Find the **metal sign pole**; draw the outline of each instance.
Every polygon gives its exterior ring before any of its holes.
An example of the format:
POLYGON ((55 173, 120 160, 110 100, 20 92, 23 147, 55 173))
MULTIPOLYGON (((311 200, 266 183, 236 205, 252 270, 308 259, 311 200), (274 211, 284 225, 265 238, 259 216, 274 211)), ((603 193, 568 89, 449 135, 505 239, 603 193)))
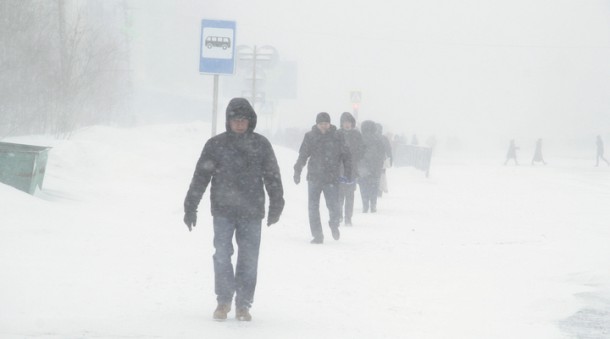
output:
POLYGON ((218 91, 219 74, 233 74, 235 63, 235 39, 236 23, 233 21, 211 20, 202 19, 201 24, 200 51, 199 72, 205 74, 210 74, 214 75, 213 86, 213 98, 211 136, 215 136, 217 132, 218 91))
POLYGON ((217 124, 218 96, 219 92, 218 90, 219 76, 218 74, 214 74, 213 87, 213 104, 212 119, 212 123, 211 136, 215 136, 217 132, 217 124))

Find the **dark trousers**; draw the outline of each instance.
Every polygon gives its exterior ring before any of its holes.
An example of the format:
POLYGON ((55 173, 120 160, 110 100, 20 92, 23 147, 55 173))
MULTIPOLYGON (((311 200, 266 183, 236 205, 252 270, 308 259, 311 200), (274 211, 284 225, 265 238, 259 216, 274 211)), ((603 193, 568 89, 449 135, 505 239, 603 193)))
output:
POLYGON ((224 217, 213 217, 215 254, 213 258, 215 277, 215 289, 218 303, 230 304, 235 294, 235 303, 237 307, 249 308, 252 304, 257 280, 257 271, 261 234, 261 219, 249 219, 234 217, 230 218, 224 217), (234 271, 231 259, 234 252, 233 241, 234 234, 238 249, 236 266, 234 271))
POLYGON ((362 201, 363 207, 363 212, 369 212, 369 207, 372 209, 376 209, 380 178, 379 176, 368 176, 360 178, 359 182, 362 201))
POLYGON ((603 153, 598 152, 596 158, 596 166, 599 166, 599 162, 600 158, 604 161, 609 165, 610 165, 610 164, 606 158, 604 157, 603 153))
POLYGON ((355 183, 351 184, 347 184, 341 183, 339 187, 339 206, 340 220, 344 216, 345 220, 350 221, 353 215, 353 208, 356 185, 355 183))
POLYGON ((321 224, 320 209, 320 198, 322 193, 323 193, 329 213, 329 227, 339 227, 340 208, 339 207, 339 188, 338 183, 322 183, 314 181, 308 181, 308 197, 309 219, 310 227, 313 238, 323 239, 324 237, 321 224))

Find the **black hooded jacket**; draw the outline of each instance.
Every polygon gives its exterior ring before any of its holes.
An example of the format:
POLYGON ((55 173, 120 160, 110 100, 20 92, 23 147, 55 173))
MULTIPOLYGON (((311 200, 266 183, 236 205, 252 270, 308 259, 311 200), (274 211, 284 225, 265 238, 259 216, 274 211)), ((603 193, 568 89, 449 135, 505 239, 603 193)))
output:
POLYGON ((382 172, 383 164, 386 157, 386 152, 382 137, 376 132, 377 128, 373 121, 368 120, 361 123, 361 129, 364 147, 364 151, 361 159, 358 165, 358 170, 361 177, 380 177, 382 172))
POLYGON ((337 183, 340 177, 341 165, 343 165, 344 170, 344 174, 348 179, 353 179, 351 156, 344 139, 337 131, 335 126, 331 125, 329 130, 323 135, 315 124, 311 130, 305 134, 304 139, 300 147, 298 160, 294 166, 295 175, 300 176, 303 168, 307 162, 307 180, 324 183, 337 183))
POLYGON ((226 111, 226 131, 209 139, 206 143, 197 164, 184 204, 185 212, 196 211, 200 201, 211 180, 210 198, 212 215, 227 217, 264 218, 265 210, 265 197, 264 190, 265 188, 270 198, 269 215, 279 216, 284 208, 283 189, 279 167, 272 147, 269 141, 263 136, 254 132, 257 120, 256 114, 248 101, 242 98, 235 98, 230 101, 226 111), (248 130, 242 134, 232 132, 228 121, 233 115, 249 119, 248 130))

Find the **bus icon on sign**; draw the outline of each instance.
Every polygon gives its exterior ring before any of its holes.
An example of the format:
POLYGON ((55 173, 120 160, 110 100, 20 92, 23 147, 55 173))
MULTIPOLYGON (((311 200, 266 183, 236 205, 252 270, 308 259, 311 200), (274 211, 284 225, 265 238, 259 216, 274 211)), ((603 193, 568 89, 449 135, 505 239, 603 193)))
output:
POLYGON ((231 47, 231 39, 227 37, 215 36, 207 36, 205 39, 205 46, 209 49, 214 48, 212 47, 217 47, 221 48, 225 50, 231 47))

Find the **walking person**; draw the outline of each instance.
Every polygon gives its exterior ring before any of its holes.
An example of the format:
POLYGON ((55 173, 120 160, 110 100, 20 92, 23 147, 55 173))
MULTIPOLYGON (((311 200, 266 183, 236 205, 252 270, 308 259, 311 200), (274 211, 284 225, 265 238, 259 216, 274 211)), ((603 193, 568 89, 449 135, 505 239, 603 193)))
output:
POLYGON ((610 162, 604 157, 604 144, 602 139, 600 135, 597 135, 596 140, 596 167, 599 166, 599 160, 601 159, 606 162, 608 166, 610 166, 610 162))
POLYGON ((224 320, 231 309, 232 301, 235 295, 236 319, 242 321, 251 321, 251 315, 249 311, 252 304, 257 280, 257 272, 261 235, 261 226, 265 211, 265 189, 269 197, 269 209, 267 219, 267 226, 277 223, 284 207, 283 189, 279 167, 271 144, 265 137, 254 132, 257 122, 257 115, 247 100, 242 98, 233 98, 226 107, 226 131, 211 138, 206 142, 195 169, 184 203, 185 216, 184 221, 190 231, 196 226, 198 205, 210 182, 211 213, 213 217, 214 243, 215 252, 213 256, 215 279, 215 289, 218 305, 213 315, 214 320, 224 320), (238 246, 235 270, 230 257, 234 252, 233 243, 234 235, 238 246))
MULTIPOLYGON (((340 123, 341 127, 337 133, 340 134, 345 141, 352 160, 352 164, 357 164, 361 156, 363 146, 361 133, 356 128, 356 121, 352 114, 348 112, 343 112, 340 118, 340 123)), ((340 220, 343 220, 345 226, 352 226, 352 222, 354 199, 356 187, 356 180, 349 181, 345 175, 345 170, 342 164, 340 164, 340 176, 341 180, 339 186, 339 202, 340 220)), ((352 166, 352 175, 355 180, 358 176, 356 166, 352 166)))
POLYGON ((506 159, 504 165, 507 165, 508 161, 512 159, 515 163, 515 165, 519 165, 517 159, 516 155, 516 151, 520 148, 515 145, 515 140, 511 138, 510 142, 506 157, 506 159))
POLYGON ((547 164, 544 160, 542 154, 542 139, 538 139, 536 143, 535 152, 534 151, 534 156, 531 163, 533 166, 535 163, 536 162, 541 162, 545 165, 547 164))
POLYGON ((388 138, 383 133, 383 127, 380 123, 376 123, 376 132, 381 138, 383 142, 386 156, 384 160, 380 178, 380 182, 378 190, 378 197, 381 198, 384 193, 388 193, 388 187, 386 171, 388 168, 392 167, 393 163, 393 153, 391 144, 388 138))
POLYGON ((305 135, 299 150, 299 156, 294 166, 294 183, 299 185, 303 168, 307 163, 308 201, 309 221, 312 237, 311 244, 322 244, 324 240, 320 214, 320 197, 323 192, 329 214, 329 226, 334 239, 338 241, 340 237, 339 224, 340 226, 339 189, 340 168, 343 164, 344 175, 349 181, 353 180, 351 157, 346 144, 341 135, 337 133, 337 129, 331 122, 329 114, 321 111, 316 117, 316 124, 305 135))
POLYGON ((379 186, 384 162, 386 158, 385 147, 380 135, 376 132, 377 128, 374 121, 367 120, 361 123, 361 127, 364 149, 363 155, 358 165, 358 172, 360 176, 359 183, 363 207, 363 213, 373 213, 377 212, 377 202, 379 186))

